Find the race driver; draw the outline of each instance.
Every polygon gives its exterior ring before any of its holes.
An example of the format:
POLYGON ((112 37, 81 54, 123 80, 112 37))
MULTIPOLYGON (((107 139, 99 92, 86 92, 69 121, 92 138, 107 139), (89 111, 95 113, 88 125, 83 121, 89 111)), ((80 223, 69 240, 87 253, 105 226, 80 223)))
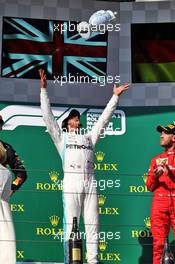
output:
POLYGON ((83 214, 86 234, 87 259, 89 264, 97 263, 98 247, 98 203, 96 189, 94 185, 93 158, 95 145, 100 137, 101 133, 108 124, 109 121, 116 108, 118 101, 118 97, 129 87, 128 83, 119 87, 114 86, 113 92, 114 94, 91 132, 85 134, 81 132, 80 114, 77 110, 73 109, 62 123, 63 131, 58 125, 52 113, 46 89, 46 76, 43 69, 39 71, 41 82, 41 108, 44 120, 48 131, 61 157, 64 172, 63 195, 64 219, 63 218, 65 241, 65 250, 64 254, 65 258, 65 263, 68 263, 68 242, 71 233, 73 217, 77 217, 79 220, 81 209, 83 214))
POLYGON ((175 238, 175 127, 174 123, 164 126, 158 125, 157 130, 160 134, 160 144, 165 150, 164 152, 154 157, 151 161, 151 163, 146 184, 149 191, 154 192, 152 204, 151 215, 151 226, 153 238, 153 264, 160 264, 161 256, 163 251, 165 239, 168 235, 170 230, 170 226, 172 226, 173 232, 175 238))
MULTIPOLYGON (((23 164, 18 155, 11 145, 5 142, 0 139, 0 142, 6 150, 7 156, 6 162, 3 164, 1 165, 6 166, 8 165, 13 173, 15 178, 12 182, 11 188, 12 190, 11 194, 13 193, 20 188, 27 178, 27 173, 25 168, 23 165, 23 164)), ((2 117, 0 114, 0 130, 4 129, 3 128, 4 122, 2 117)))

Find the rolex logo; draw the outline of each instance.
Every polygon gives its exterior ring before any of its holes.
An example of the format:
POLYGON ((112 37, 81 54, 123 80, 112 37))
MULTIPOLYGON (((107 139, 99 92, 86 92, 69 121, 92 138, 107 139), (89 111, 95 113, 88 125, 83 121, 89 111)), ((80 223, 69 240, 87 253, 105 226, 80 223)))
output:
POLYGON ((150 217, 148 217, 144 219, 144 222, 147 228, 150 229, 151 227, 150 217))
POLYGON ((105 251, 107 247, 107 242, 101 241, 99 241, 99 248, 101 251, 105 251))
POLYGON ((144 174, 142 177, 145 184, 146 184, 147 179, 148 175, 149 174, 145 173, 144 174))
POLYGON ((52 182, 56 182, 58 179, 59 173, 55 171, 51 171, 49 174, 50 178, 52 182))
POLYGON ((54 215, 49 218, 52 225, 52 226, 56 227, 58 225, 59 221, 60 218, 58 216, 54 215))
POLYGON ((98 197, 98 201, 99 205, 104 205, 106 198, 104 195, 99 195, 98 197))
POLYGON ((104 153, 101 151, 97 152, 96 151, 95 155, 98 162, 102 162, 104 159, 105 153, 104 153))

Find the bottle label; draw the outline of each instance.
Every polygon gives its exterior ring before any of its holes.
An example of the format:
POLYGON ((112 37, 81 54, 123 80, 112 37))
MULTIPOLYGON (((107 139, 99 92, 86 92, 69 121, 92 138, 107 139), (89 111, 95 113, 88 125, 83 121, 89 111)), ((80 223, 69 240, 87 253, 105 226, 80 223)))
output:
POLYGON ((72 261, 81 261, 81 252, 80 248, 73 248, 72 251, 72 261))

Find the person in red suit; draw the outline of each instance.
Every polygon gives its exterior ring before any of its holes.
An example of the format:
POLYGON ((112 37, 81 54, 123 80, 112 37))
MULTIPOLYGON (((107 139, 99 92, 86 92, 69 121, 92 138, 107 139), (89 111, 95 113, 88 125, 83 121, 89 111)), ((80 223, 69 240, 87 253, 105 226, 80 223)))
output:
POLYGON ((151 217, 151 226, 153 238, 153 264, 160 264, 161 256, 163 251, 165 239, 168 235, 170 230, 170 226, 172 226, 173 232, 175 238, 175 124, 172 123, 166 126, 159 125, 156 130, 161 133, 160 136, 160 144, 165 150, 164 152, 154 157, 151 161, 146 184, 149 191, 154 193, 152 202, 151 217))

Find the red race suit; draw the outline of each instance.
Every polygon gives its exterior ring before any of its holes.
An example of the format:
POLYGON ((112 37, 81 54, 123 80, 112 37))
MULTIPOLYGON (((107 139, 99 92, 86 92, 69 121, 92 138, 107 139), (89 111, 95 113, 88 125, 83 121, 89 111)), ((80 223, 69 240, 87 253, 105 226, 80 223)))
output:
POLYGON ((164 246, 165 239, 168 235, 170 230, 170 226, 172 226, 173 232, 175 238, 175 150, 168 150, 154 157, 151 161, 146 184, 148 190, 154 193, 152 202, 151 217, 151 226, 153 238, 153 264, 160 264, 160 261, 164 246), (154 172, 155 169, 162 169, 164 170, 163 174, 159 177, 155 179, 154 172), (169 173, 167 169, 166 170, 165 164, 170 168, 169 173))

